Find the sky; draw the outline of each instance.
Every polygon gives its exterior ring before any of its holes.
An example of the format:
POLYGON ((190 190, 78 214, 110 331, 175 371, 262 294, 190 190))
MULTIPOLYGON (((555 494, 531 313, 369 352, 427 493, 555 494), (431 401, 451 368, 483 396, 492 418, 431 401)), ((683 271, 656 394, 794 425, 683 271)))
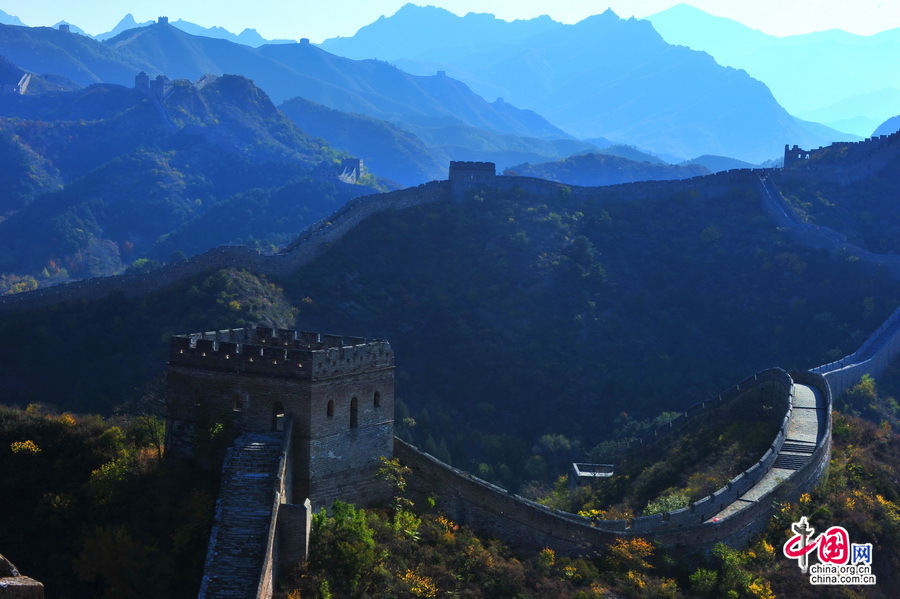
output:
MULTIPOLYGON (((305 37, 316 43, 331 37, 353 35, 359 28, 384 16, 392 15, 409 0, 189 0, 89 0, 82 2, 67 0, 0 0, 0 10, 18 17, 29 26, 49 26, 63 20, 71 23, 94 35, 111 30, 127 12, 139 22, 154 20, 162 14, 174 21, 180 18, 206 27, 221 26, 237 34, 245 28, 254 28, 265 38, 297 39, 305 37)), ((900 27, 900 0, 690 0, 685 2, 716 16, 731 18, 768 34, 782 36, 834 29, 865 35, 900 27)), ((559 22, 574 23, 610 8, 621 17, 646 17, 678 4, 678 0, 423 0, 414 4, 439 6, 459 15, 471 12, 491 13, 504 20, 527 19, 546 14, 559 22)))

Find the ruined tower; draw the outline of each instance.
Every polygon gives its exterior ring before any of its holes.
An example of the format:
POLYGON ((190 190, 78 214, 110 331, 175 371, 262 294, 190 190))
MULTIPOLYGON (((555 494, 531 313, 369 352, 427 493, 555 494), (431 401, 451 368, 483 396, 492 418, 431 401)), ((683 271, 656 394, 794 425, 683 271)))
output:
POLYGON ((169 413, 167 424, 167 451, 185 454, 194 453, 203 428, 210 422, 228 422, 234 437, 249 433, 283 432, 286 418, 292 418, 293 502, 302 503, 308 496, 314 509, 330 506, 336 499, 365 505, 385 499, 391 490, 374 475, 380 464, 379 456, 393 456, 394 364, 393 353, 387 341, 263 328, 245 328, 173 336, 171 342, 167 381, 169 413))

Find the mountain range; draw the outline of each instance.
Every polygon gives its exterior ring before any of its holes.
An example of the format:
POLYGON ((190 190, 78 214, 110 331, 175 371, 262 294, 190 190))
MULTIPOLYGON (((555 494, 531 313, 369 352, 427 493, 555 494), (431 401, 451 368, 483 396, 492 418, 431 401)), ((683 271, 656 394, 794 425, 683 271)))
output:
MULTIPOLYGON (((20 67, 36 73, 60 73, 82 85, 103 81, 131 86, 138 71, 194 80, 205 74, 239 73, 250 78, 277 103, 299 96, 331 108, 384 120, 427 139, 431 154, 445 163, 452 158, 493 159, 503 164, 554 159, 579 151, 597 150, 593 144, 577 141, 533 112, 521 110, 506 102, 488 102, 450 76, 412 76, 384 62, 372 60, 357 61, 335 56, 307 43, 273 44, 253 48, 223 40, 185 33, 171 24, 159 23, 122 32, 102 43, 83 36, 47 28, 0 27, 0 52, 20 67)), ((394 179, 412 182, 417 175, 412 169, 394 179)), ((365 160, 380 159, 373 155, 362 155, 365 160)))
POLYGON ((221 244, 240 243, 271 249, 356 196, 373 192, 371 186, 340 184, 336 179, 344 155, 299 129, 249 79, 233 76, 207 77, 197 84, 177 80, 164 99, 139 90, 99 83, 77 91, 33 95, 0 94, 0 174, 7 190, 0 204, 0 272, 44 284, 115 273, 138 259, 168 260, 171 254, 190 255, 221 244), (280 192, 287 185, 292 193, 280 192))
POLYGON ((511 167, 506 173, 539 178, 579 186, 601 186, 638 181, 683 179, 710 174, 710 170, 699 164, 674 165, 640 162, 614 155, 589 153, 580 155, 574 155, 562 160, 540 164, 523 164, 511 167))
MULTIPOLYGON (((183 20, 179 19, 171 22, 171 25, 188 33, 195 35, 219 39, 223 39, 240 44, 255 47, 271 43, 293 43, 297 40, 278 39, 269 40, 262 37, 255 29, 246 28, 237 35, 221 27, 205 27, 183 20)), ((154 20, 140 23, 136 22, 132 14, 128 12, 111 31, 92 36, 98 40, 103 41, 113 37, 125 31, 154 24, 154 20)))
POLYGON ((770 36, 729 19, 713 16, 689 5, 681 4, 647 18, 667 42, 710 53, 719 64, 746 70, 750 75, 765 82, 781 105, 791 113, 805 119, 824 123, 842 131, 868 137, 882 120, 900 113, 900 65, 896 59, 900 52, 900 29, 888 30, 868 37, 835 30, 783 37, 770 36))
POLYGON ((9 14, 1 10, 0 11, 0 24, 4 24, 18 26, 27 26, 17 17, 9 14))
MULTIPOLYGON (((101 81, 127 85, 135 70, 194 80, 206 73, 238 73, 250 78, 277 103, 299 96, 334 109, 367 115, 396 124, 440 149, 436 155, 463 151, 454 158, 489 158, 505 165, 563 158, 570 147, 535 150, 533 142, 484 138, 484 131, 530 139, 553 140, 603 138, 648 149, 674 162, 700 155, 721 155, 757 163, 779 156, 785 142, 816 147, 841 136, 822 126, 797 120, 781 108, 764 85, 739 71, 718 66, 708 55, 665 43, 646 21, 622 20, 610 12, 567 26, 545 18, 507 23, 485 14, 456 17, 440 9, 409 6, 364 28, 352 38, 325 41, 321 46, 357 60, 340 57, 306 43, 268 44, 255 48, 212 37, 188 34, 172 25, 162 23, 128 29, 92 47, 88 38, 39 28, 0 33, 0 51, 21 68, 38 73, 59 73, 83 84, 101 81), (384 62, 383 58, 419 74, 414 76, 384 62), (531 155, 520 154, 523 146, 531 145, 531 155), (475 126, 480 132, 458 130, 475 126)), ((573 152, 593 151, 598 147, 582 146, 573 152)))
POLYGON ((320 47, 348 57, 377 56, 411 72, 424 73, 444 70, 463 81, 484 97, 501 97, 517 105, 534 110, 569 133, 581 138, 600 136, 652 150, 663 156, 684 159, 703 154, 725 155, 755 163, 779 156, 790 139, 804 146, 825 145, 843 135, 826 127, 794 118, 778 104, 766 86, 743 71, 720 66, 708 54, 666 43, 648 21, 618 18, 611 10, 567 26, 546 18, 508 23, 488 15, 469 14, 460 18, 440 8, 406 5, 392 16, 363 27, 352 37, 327 40, 320 47))

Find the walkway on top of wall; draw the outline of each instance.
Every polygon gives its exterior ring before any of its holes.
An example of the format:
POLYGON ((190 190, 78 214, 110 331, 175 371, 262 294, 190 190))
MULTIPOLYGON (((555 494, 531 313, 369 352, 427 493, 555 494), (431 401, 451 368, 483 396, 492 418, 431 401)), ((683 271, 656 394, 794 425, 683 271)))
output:
POLYGON ((772 466, 762 479, 734 502, 712 517, 707 522, 719 521, 732 516, 758 502, 794 473, 807 465, 816 449, 817 445, 827 433, 828 413, 827 401, 818 390, 811 386, 795 383, 791 416, 785 441, 772 466))
POLYGON ((214 529, 210 537, 208 553, 199 595, 199 599, 255 599, 263 568, 272 513, 276 474, 283 442, 281 433, 267 434, 248 434, 235 440, 223 469, 222 487, 216 510, 214 529))

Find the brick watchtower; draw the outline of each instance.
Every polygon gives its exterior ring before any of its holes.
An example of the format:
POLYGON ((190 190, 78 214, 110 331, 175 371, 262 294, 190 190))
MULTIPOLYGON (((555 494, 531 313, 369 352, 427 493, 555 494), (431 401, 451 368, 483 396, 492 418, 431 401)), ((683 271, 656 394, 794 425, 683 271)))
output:
POLYGON ((393 456, 394 370, 393 353, 387 341, 263 328, 246 328, 172 336, 167 378, 168 394, 167 448, 170 452, 192 454, 196 448, 198 425, 230 420, 234 436, 250 433, 268 433, 284 430, 285 418, 292 417, 293 503, 302 503, 307 496, 315 509, 330 506, 336 498, 363 505, 389 497, 390 490, 374 476, 381 456, 393 456))

